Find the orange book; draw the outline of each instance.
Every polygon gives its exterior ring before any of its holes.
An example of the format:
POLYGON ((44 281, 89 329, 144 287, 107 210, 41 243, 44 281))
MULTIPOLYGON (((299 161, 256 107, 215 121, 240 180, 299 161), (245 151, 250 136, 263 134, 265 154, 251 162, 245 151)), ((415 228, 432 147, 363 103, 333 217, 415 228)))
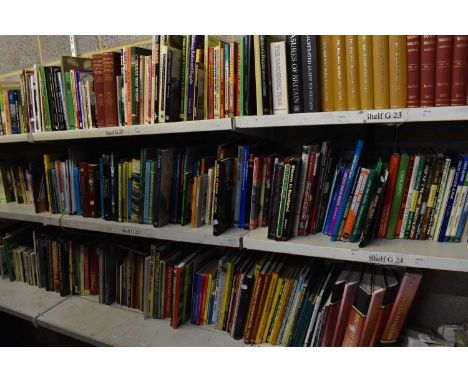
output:
POLYGON ((358 39, 356 35, 350 35, 346 37, 346 65, 347 71, 346 75, 347 81, 347 96, 348 110, 359 110, 361 107, 360 99, 359 78, 359 70, 358 39))
POLYGON ((363 168, 362 167, 359 177, 357 186, 351 204, 345 223, 343 230, 342 237, 342 241, 348 241, 352 231, 355 220, 359 207, 363 193, 369 173, 369 169, 363 168))
POLYGON ((321 111, 333 111, 334 109, 333 89, 332 62, 332 54, 331 56, 332 47, 331 36, 319 36, 320 62, 320 93, 321 111))
POLYGON ((390 107, 389 88, 389 46, 388 36, 374 35, 373 38, 373 58, 374 90, 374 109, 386 109, 390 107))
POLYGON ((346 39, 344 35, 334 35, 332 38, 332 58, 333 90, 334 110, 339 111, 346 110, 348 109, 347 90, 347 78, 346 74, 347 70, 346 59, 346 39))
POLYGON ((360 99, 361 109, 374 109, 373 77, 373 40, 371 35, 358 35, 358 48, 359 70, 359 83, 360 99))
POLYGON ((390 105, 391 108, 402 108, 406 107, 407 68, 406 51, 406 35, 393 35, 389 37, 389 73, 390 105))

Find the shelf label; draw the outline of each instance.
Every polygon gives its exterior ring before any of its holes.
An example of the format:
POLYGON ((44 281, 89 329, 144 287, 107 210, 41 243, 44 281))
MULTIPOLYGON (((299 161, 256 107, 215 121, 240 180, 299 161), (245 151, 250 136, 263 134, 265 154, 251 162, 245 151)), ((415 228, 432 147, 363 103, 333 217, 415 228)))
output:
POLYGON ((425 259, 423 258, 416 257, 414 260, 415 267, 416 266, 420 266, 424 265, 425 259))
POLYGON ((386 122, 384 123, 393 122, 404 122, 406 118, 406 110, 400 109, 393 110, 385 110, 381 111, 377 110, 367 111, 366 113, 364 122, 386 122))
POLYGON ((393 256, 381 255, 377 253, 370 253, 368 257, 368 261, 371 263, 381 264, 388 265, 403 265, 404 263, 404 258, 401 256, 393 256))
POLYGON ((119 234, 135 236, 141 236, 143 233, 143 231, 137 228, 127 227, 119 227, 117 226, 112 228, 112 233, 119 234))
POLYGON ((105 136, 119 136, 124 135, 125 131, 123 127, 119 127, 121 128, 118 128, 110 130, 106 130, 105 132, 105 136))

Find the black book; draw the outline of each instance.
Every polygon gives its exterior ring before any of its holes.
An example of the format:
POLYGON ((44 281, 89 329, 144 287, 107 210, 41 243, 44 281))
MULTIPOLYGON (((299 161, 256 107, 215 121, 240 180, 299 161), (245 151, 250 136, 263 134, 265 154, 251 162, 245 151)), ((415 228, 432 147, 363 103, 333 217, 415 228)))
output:
POLYGON ((416 227, 416 234, 415 239, 419 238, 420 236, 426 211, 429 195, 433 181, 436 163, 438 158, 434 155, 429 158, 428 163, 429 161, 429 166, 427 178, 422 198, 422 202, 420 211, 416 227))
POLYGON ((263 110, 263 114, 267 115, 273 113, 273 100, 272 95, 271 74, 271 70, 270 53, 269 44, 265 35, 259 35, 260 51, 260 58, 261 78, 262 96, 263 110))
POLYGON ((155 227, 161 227, 168 224, 170 220, 170 210, 172 195, 172 186, 174 149, 158 149, 156 156, 156 169, 154 189, 153 214, 154 224, 155 227))
POLYGON ((173 52, 169 49, 167 52, 167 61, 166 82, 165 84, 166 88, 165 95, 166 99, 165 104, 166 108, 165 117, 165 121, 170 122, 175 121, 171 118, 173 117, 173 112, 174 108, 173 101, 171 92, 172 86, 171 81, 172 83, 172 77, 171 75, 173 59, 173 52))
POLYGON ((216 237, 226 231, 232 225, 231 208, 231 202, 232 198, 231 195, 233 191, 232 182, 234 159, 231 157, 215 161, 215 186, 214 199, 213 222, 213 233, 216 237))
POLYGON ((321 161, 319 183, 316 189, 315 198, 317 201, 317 206, 315 226, 310 228, 313 229, 313 233, 322 231, 325 218, 326 209, 331 190, 331 186, 335 161, 333 149, 329 146, 331 142, 325 142, 326 148, 322 151, 323 155, 321 161))
POLYGON ((245 212, 244 229, 249 230, 250 228, 250 218, 251 208, 252 194, 253 176, 254 158, 255 154, 251 151, 249 154, 248 164, 247 181, 247 186, 246 201, 245 212))
POLYGON ((243 36, 244 40, 244 115, 256 115, 256 90, 254 70, 255 66, 253 44, 253 36, 251 35, 243 36))
POLYGON ((288 77, 289 108, 291 113, 299 113, 303 112, 303 83, 301 51, 300 36, 296 35, 288 35, 286 38, 286 42, 288 77))
POLYGON ((180 223, 179 212, 180 195, 181 181, 181 167, 183 163, 184 154, 180 152, 176 152, 174 155, 172 172, 173 174, 172 192, 173 200, 172 198, 170 217, 170 222, 174 224, 180 223))
POLYGON ((60 294, 62 296, 66 296, 70 294, 70 285, 69 262, 69 256, 67 248, 67 241, 63 238, 59 238, 57 242, 59 270, 60 294))
POLYGON ((284 169, 284 161, 278 161, 274 166, 273 182, 271 190, 270 204, 270 208, 268 230, 268 239, 274 239, 276 235, 277 220, 279 207, 280 197, 281 188, 282 184, 284 169))
POLYGON ((296 156, 293 160, 291 164, 291 170, 289 182, 288 187, 288 196, 286 208, 285 215, 283 230, 283 239, 287 240, 292 237, 297 235, 297 231, 293 233, 294 225, 294 218, 296 202, 298 194, 297 190, 298 188, 299 180, 301 176, 301 156, 296 156))
POLYGON ((111 245, 109 246, 103 247, 103 255, 104 273, 103 271, 104 279, 104 298, 103 300, 104 304, 110 305, 114 302, 116 295, 116 276, 115 278, 116 270, 116 255, 115 257, 116 248, 111 245))
POLYGON ((300 36, 302 60, 302 73, 303 95, 303 112, 319 112, 319 81, 317 45, 318 36, 312 35, 303 35, 300 36))
POLYGON ((239 301, 236 320, 235 325, 232 331, 232 335, 234 339, 238 340, 242 338, 244 333, 244 328, 250 303, 249 302, 253 291, 254 285, 256 264, 254 263, 248 272, 244 277, 240 290, 239 301))

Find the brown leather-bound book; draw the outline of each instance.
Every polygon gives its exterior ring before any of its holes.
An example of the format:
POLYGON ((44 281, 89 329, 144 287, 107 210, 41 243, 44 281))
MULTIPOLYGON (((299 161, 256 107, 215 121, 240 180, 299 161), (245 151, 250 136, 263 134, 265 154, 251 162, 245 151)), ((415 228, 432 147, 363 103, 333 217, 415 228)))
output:
POLYGON ((390 94, 390 108, 402 108, 406 106, 406 87, 407 77, 406 66, 407 68, 406 59, 406 36, 402 35, 393 35, 389 37, 389 76, 390 84, 389 82, 390 94))
POLYGON ((452 64, 453 52, 453 36, 437 36, 436 51, 436 63, 435 86, 435 106, 450 106, 451 88, 452 64))
POLYGON ((117 91, 116 76, 120 75, 120 54, 115 52, 110 52, 102 54, 103 79, 104 101, 105 116, 104 125, 107 127, 118 126, 118 116, 117 91))
POLYGON ((467 104, 467 94, 468 72, 468 36, 454 36, 453 49, 453 62, 452 73, 451 96, 450 105, 455 106, 467 104))
POLYGON ((435 35, 423 35, 421 38, 420 61, 420 107, 429 107, 434 106, 435 82, 435 70, 436 48, 436 41, 437 39, 435 35))
POLYGON ((374 105, 373 94, 373 50, 372 35, 359 35, 358 38, 359 76, 359 81, 360 99, 361 109, 373 109, 374 105))
POLYGON ((407 96, 406 107, 419 107, 420 102, 419 97, 419 90, 420 84, 419 80, 420 60, 420 36, 416 35, 407 35, 407 41, 406 45, 407 49, 407 96))
POLYGON ((103 64, 103 54, 96 54, 92 56, 93 79, 94 85, 94 90, 96 101, 96 111, 97 127, 105 127, 106 125, 104 93, 104 87, 103 64))
POLYGON ((373 35, 373 63, 374 85, 374 109, 386 109, 390 107, 389 90, 389 53, 388 36, 380 35, 373 35))
POLYGON ((334 35, 331 40, 332 42, 332 64, 333 88, 334 110, 339 111, 348 110, 347 89, 347 75, 346 56, 346 40, 344 35, 334 35))
POLYGON ((332 53, 332 41, 331 36, 320 36, 319 39, 320 72, 320 93, 321 111, 334 111, 333 81, 333 76, 332 53))

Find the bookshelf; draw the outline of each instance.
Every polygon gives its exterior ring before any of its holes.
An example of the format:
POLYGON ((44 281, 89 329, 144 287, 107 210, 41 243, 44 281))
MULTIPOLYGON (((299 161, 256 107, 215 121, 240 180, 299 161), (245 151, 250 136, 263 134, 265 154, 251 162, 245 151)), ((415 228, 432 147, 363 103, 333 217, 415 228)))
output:
POLYGON ((197 346, 201 345, 219 347, 247 346, 244 342, 235 340, 225 333, 211 328, 197 327, 189 324, 181 326, 177 331, 171 328, 168 320, 144 319, 142 312, 124 307, 115 304, 111 306, 100 304, 95 296, 84 296, 62 297, 57 293, 50 292, 19 282, 11 282, 6 279, 0 279, 0 310, 31 322, 35 325, 50 329, 93 345, 102 346, 197 346))
POLYGON ((212 227, 205 225, 199 228, 171 224, 157 229, 151 225, 128 223, 122 223, 101 219, 85 218, 78 216, 44 213, 36 214, 32 205, 22 205, 14 203, 0 204, 0 218, 13 219, 61 227, 65 229, 76 229, 145 238, 149 238, 246 249, 322 258, 407 267, 412 267, 450 271, 468 272, 468 253, 464 244, 456 243, 441 243, 432 241, 394 240, 375 240, 363 249, 359 248, 357 243, 348 243, 339 241, 331 242, 330 237, 320 234, 293 238, 288 241, 276 241, 267 239, 267 228, 261 228, 251 231, 233 228, 219 236, 213 236, 212 227))

